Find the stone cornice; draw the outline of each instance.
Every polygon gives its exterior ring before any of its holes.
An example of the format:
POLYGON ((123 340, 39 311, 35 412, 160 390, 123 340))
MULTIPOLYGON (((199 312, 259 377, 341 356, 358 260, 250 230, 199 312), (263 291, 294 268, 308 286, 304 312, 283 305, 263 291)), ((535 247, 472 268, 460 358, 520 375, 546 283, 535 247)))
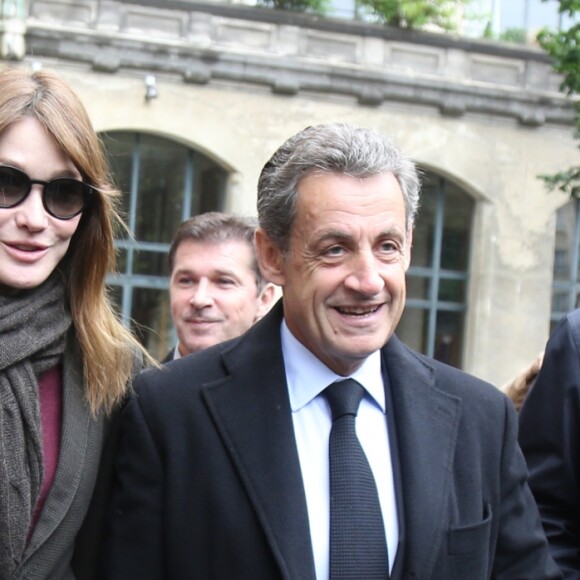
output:
POLYGON ((338 18, 326 17, 310 14, 219 2, 200 2, 192 0, 123 0, 123 4, 131 4, 135 5, 205 13, 227 18, 301 27, 329 32, 367 37, 382 38, 388 40, 430 46, 459 49, 477 53, 526 60, 535 60, 546 63, 550 63, 550 57, 538 48, 487 40, 472 39, 451 34, 441 34, 425 32, 338 18))
POLYGON ((558 92, 558 78, 552 70, 548 56, 536 49, 527 49, 496 43, 470 41, 443 35, 414 32, 367 24, 230 4, 190 2, 186 0, 127 0, 120 2, 109 0, 77 0, 66 4, 34 0, 27 24, 27 54, 84 63, 96 70, 113 73, 135 71, 176 75, 185 82, 201 84, 224 81, 233 84, 265 87, 277 94, 292 96, 313 94, 354 98, 360 105, 378 107, 390 101, 434 108, 444 115, 459 116, 470 113, 513 119, 526 126, 538 126, 546 123, 571 124, 573 120, 572 104, 558 92))

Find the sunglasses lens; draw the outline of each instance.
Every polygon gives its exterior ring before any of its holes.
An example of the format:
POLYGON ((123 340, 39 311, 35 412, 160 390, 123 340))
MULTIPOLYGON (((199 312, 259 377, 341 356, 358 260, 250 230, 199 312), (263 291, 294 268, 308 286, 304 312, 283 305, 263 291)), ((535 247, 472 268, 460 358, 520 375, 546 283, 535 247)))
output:
POLYGON ((85 205, 87 186, 82 182, 72 179, 63 178, 51 181, 45 188, 45 202, 50 212, 57 217, 62 218, 68 218, 79 214, 83 209, 85 205))
POLYGON ((26 196, 30 189, 30 182, 27 176, 18 170, 8 167, 0 167, 0 207, 5 208, 9 208, 15 206, 26 196))

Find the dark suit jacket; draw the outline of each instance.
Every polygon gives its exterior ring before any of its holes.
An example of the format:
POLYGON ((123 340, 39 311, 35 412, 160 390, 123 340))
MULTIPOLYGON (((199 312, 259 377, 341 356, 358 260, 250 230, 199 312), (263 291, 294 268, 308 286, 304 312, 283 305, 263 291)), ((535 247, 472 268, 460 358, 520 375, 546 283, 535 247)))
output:
POLYGON ((548 342, 541 370, 533 387, 527 397, 520 413, 520 440, 529 468, 530 485, 537 501, 553 557, 564 572, 565 578, 580 578, 580 309, 569 314, 560 322, 548 342))
MULTIPOLYGON (((122 436, 117 464, 119 481, 112 502, 105 569, 107 580, 124 579, 314 580, 314 569, 304 491, 294 435, 280 342, 281 306, 276 307, 242 337, 166 365, 161 371, 145 371, 137 381, 137 392, 124 411, 122 436)), ((393 336, 382 352, 383 364, 388 368, 398 441, 404 510, 405 545, 398 552, 395 577, 450 580, 559 578, 559 573, 551 561, 536 507, 526 482, 524 461, 516 441, 516 414, 506 397, 488 384, 410 351, 393 336)))

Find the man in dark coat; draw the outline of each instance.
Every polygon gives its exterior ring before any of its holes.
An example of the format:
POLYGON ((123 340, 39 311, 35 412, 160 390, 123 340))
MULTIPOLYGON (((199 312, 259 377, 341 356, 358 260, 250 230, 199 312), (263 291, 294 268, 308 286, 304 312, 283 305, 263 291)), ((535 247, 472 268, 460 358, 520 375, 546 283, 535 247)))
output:
POLYGON ((560 567, 566 579, 580 579, 580 308, 570 313, 561 320, 548 341, 542 365, 534 385, 528 393, 520 413, 520 429, 519 440, 528 465, 530 486, 537 502, 553 558, 560 567))
POLYGON ((105 562, 106 578, 172 579, 306 580, 391 578, 535 580, 561 577, 550 556, 535 503, 527 484, 524 460, 516 440, 516 414, 509 400, 493 386, 414 352, 401 344, 393 333, 405 306, 405 274, 409 266, 414 222, 418 204, 419 183, 415 167, 387 138, 373 131, 342 125, 325 125, 307 128, 284 143, 264 167, 258 185, 257 255, 265 278, 283 288, 281 303, 242 336, 141 375, 123 417, 123 430, 117 464, 118 481, 110 512, 109 548, 105 562), (334 446, 338 412, 331 413, 329 390, 360 394, 358 409, 346 411, 350 427, 341 471, 336 469, 334 446), (366 505, 360 510, 357 489, 364 481, 366 505), (343 485, 351 495, 338 506, 335 500, 343 485), (378 563, 374 574, 366 571, 370 560, 378 563), (356 470, 349 459, 357 446, 356 470), (369 532, 367 518, 379 523, 369 532), (365 472, 351 489, 349 481, 365 472))

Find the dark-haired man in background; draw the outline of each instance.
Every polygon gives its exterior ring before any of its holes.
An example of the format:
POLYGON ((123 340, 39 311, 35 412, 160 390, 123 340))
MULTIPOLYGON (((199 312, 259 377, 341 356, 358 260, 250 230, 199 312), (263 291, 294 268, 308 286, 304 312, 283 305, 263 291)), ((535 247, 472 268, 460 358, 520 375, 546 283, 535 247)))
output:
POLYGON ((173 238, 169 253, 171 314, 178 338, 178 344, 167 356, 163 363, 178 358, 240 335, 269 310, 273 302, 275 291, 274 286, 264 280, 258 267, 254 244, 254 235, 257 223, 252 219, 218 212, 209 212, 192 217, 181 224, 173 238))

